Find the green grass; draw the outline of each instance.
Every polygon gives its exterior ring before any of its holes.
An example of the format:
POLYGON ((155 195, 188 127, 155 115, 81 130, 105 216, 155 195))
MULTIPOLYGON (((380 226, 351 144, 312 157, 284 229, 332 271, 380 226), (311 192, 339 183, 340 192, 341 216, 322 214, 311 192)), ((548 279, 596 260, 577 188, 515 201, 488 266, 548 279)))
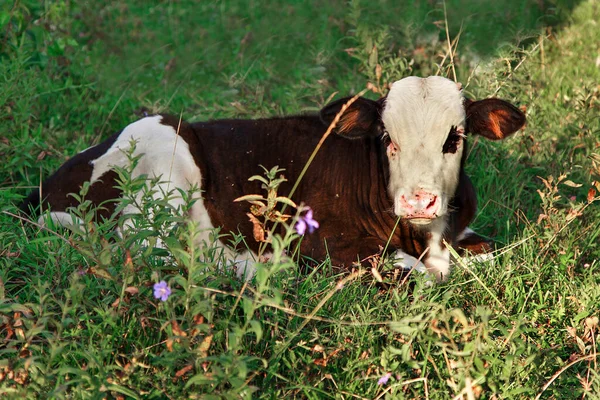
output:
MULTIPOLYGON (((600 289, 600 210, 591 188, 600 180, 600 115, 598 54, 600 9, 595 1, 511 1, 490 3, 462 0, 446 2, 450 38, 460 35, 454 65, 470 96, 478 98, 496 95, 527 107, 528 127, 503 143, 473 142, 468 168, 481 206, 473 227, 502 244, 494 262, 455 267, 448 282, 429 288, 421 277, 381 288, 370 274, 336 276, 327 263, 306 273, 286 258, 262 266, 256 280, 248 286, 217 269, 215 249, 189 246, 197 232, 181 218, 162 211, 156 221, 138 220, 138 229, 117 238, 110 222, 86 232, 44 230, 12 216, 21 197, 68 158, 139 118, 143 109, 181 114, 189 120, 229 117, 247 118, 315 111, 335 93, 352 94, 375 82, 377 62, 384 67, 380 85, 406 75, 451 74, 448 61, 437 67, 447 50, 442 4, 427 1, 197 2, 102 2, 20 1, 0 4, 0 268, 0 392, 10 398, 252 398, 409 398, 562 399, 599 398, 598 333, 600 289), (174 291, 167 303, 152 297, 152 284, 164 278, 174 291), (142 244, 157 237, 166 241, 170 258, 142 244), (165 228, 170 217, 181 223, 173 232, 165 228), (392 373, 387 385, 377 385, 379 377, 392 373)), ((92 217, 85 205, 78 210, 83 219, 92 217)), ((289 236, 275 240, 282 247, 292 242, 289 236)), ((148 207, 164 208, 165 203, 149 201, 148 207)))

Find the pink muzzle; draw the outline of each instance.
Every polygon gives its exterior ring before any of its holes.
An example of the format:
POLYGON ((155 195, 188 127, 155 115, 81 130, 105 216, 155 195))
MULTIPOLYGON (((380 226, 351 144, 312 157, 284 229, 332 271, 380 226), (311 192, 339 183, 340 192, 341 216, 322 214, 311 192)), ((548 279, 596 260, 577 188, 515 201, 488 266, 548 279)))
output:
POLYGON ((415 192, 410 196, 401 196, 398 204, 400 213, 405 219, 432 219, 437 217, 437 212, 439 211, 441 202, 439 196, 421 190, 416 192, 415 192))

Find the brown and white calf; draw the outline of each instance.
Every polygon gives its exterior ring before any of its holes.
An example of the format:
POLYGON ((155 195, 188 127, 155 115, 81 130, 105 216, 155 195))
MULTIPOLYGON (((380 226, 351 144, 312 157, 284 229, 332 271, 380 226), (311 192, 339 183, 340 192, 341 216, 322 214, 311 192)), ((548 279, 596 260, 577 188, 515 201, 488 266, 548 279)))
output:
MULTIPOLYGON (((428 271, 438 279, 446 278, 450 268, 450 254, 442 239, 457 247, 465 247, 469 242, 482 243, 468 227, 475 214, 476 200, 472 185, 464 171, 466 134, 479 135, 492 140, 503 139, 523 126, 526 118, 517 107, 498 99, 472 101, 464 97, 458 85, 442 77, 409 77, 394 83, 387 96, 377 101, 360 98, 348 108, 314 160, 293 198, 297 203, 303 202, 312 208, 321 228, 303 239, 301 249, 303 255, 321 261, 329 254, 334 265, 349 266, 357 260, 377 253, 391 235, 390 248, 416 258, 429 248, 422 261, 428 271), (398 217, 402 219, 393 232, 398 217)), ((86 150, 70 159, 22 204, 22 209, 27 210, 40 204, 52 210, 52 219, 66 225, 73 219, 64 211, 77 203, 68 193, 78 192, 84 181, 92 182, 87 198, 97 204, 104 203, 105 209, 100 215, 109 216, 114 210, 115 203, 110 201, 122 195, 115 185, 114 166, 123 166, 128 162, 124 151, 136 140, 135 154, 143 155, 133 174, 161 177, 163 190, 201 188, 189 216, 203 228, 223 227, 222 232, 239 232, 252 239, 252 225, 247 218, 247 205, 232 201, 245 194, 260 193, 259 182, 248 182, 248 177, 264 172, 259 165, 270 168, 276 165, 284 168, 288 182, 282 186, 279 194, 286 195, 328 126, 348 99, 341 99, 328 105, 318 114, 256 120, 220 120, 187 124, 173 117, 158 115, 147 117, 133 123, 101 144, 86 150)), ((259 245, 248 239, 252 251, 256 251, 259 245)), ((171 200, 176 207, 184 201, 176 197, 171 200)), ((242 257, 251 258, 253 254, 246 252, 242 257)), ((237 257, 233 250, 227 249, 232 257, 237 257)), ((124 212, 136 212, 132 207, 124 212)))

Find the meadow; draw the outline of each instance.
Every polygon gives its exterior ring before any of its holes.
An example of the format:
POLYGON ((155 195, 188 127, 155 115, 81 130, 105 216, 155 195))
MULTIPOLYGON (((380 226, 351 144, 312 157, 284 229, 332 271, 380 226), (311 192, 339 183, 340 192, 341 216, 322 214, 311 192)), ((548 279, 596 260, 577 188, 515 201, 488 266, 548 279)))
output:
MULTIPOLYGON (((600 399, 599 351, 600 281, 600 4, 597 0, 415 1, 376 0, 326 1, 135 1, 7 0, 0 5, 0 396, 11 398, 147 398, 534 399, 600 399), (498 243, 494 260, 470 264, 457 262, 448 281, 430 287, 423 276, 380 282, 369 266, 342 274, 326 262, 307 272, 298 266, 297 257, 279 257, 260 265, 256 280, 246 283, 219 269, 219 255, 213 246, 191 247, 197 229, 159 201, 148 201, 144 212, 155 211, 155 220, 140 218, 131 232, 117 237, 113 228, 124 222, 118 218, 96 224, 83 190, 81 206, 72 211, 86 221, 86 229, 43 228, 18 214, 19 201, 68 158, 148 113, 167 112, 191 121, 221 118, 252 118, 315 112, 330 100, 372 87, 367 96, 378 99, 388 84, 407 75, 439 75, 459 80, 470 98, 501 97, 524 107, 528 120, 526 128, 504 142, 470 141, 468 172, 477 190, 480 208, 472 227, 498 243), (164 303, 153 296, 153 284, 165 280, 173 292, 164 303), (158 238, 168 245, 165 250, 151 246, 158 238)), ((125 170, 120 171, 122 187, 132 192, 144 186, 125 170)), ((294 248, 293 234, 274 238, 281 248, 294 248)))

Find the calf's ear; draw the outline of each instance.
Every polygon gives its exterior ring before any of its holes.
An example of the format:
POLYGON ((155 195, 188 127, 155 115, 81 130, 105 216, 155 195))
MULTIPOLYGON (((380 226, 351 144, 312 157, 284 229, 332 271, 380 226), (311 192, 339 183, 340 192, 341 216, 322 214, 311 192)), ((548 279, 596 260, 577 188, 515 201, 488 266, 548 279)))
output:
MULTIPOLYGON (((353 139, 362 138, 368 136, 377 136, 382 133, 380 127, 381 123, 380 113, 382 105, 380 101, 375 101, 359 97, 346 109, 337 123, 333 130, 336 134, 353 139)), ((333 102, 325 106, 320 112, 320 117, 324 124, 329 126, 344 106, 353 97, 348 97, 333 102)))
POLYGON ((470 133, 481 135, 491 140, 498 140, 503 139, 517 131, 525 124, 526 118, 523 112, 513 105, 503 100, 493 98, 477 101, 472 101, 465 98, 466 120, 467 128, 470 133))

